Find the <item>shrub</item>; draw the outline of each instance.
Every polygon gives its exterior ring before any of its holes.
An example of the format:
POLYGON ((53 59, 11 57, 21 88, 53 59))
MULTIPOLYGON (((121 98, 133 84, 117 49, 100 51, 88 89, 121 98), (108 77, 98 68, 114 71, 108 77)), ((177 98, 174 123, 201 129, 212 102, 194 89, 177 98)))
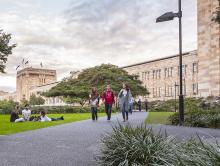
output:
MULTIPOLYGON (((185 126, 196 127, 216 128, 220 128, 220 111, 216 109, 210 110, 203 110, 202 109, 198 110, 189 112, 185 112, 184 116, 185 118, 184 124, 185 126)), ((179 113, 175 113, 169 117, 169 120, 170 124, 174 125, 178 125, 179 123, 179 113)))
MULTIPOLYGON (((38 107, 33 107, 31 108, 32 114, 39 114, 41 110, 43 110, 47 112, 49 114, 66 113, 89 113, 90 111, 90 107, 86 106, 85 107, 77 106, 36 106, 38 107)), ((98 110, 98 112, 103 112, 105 111, 103 106, 101 106, 98 110)), ((113 106, 113 112, 116 112, 116 110, 113 106)))
POLYGON ((155 166, 163 165, 170 166, 175 166, 180 165, 184 166, 188 165, 197 166, 220 165, 220 146, 217 144, 209 144, 200 139, 191 139, 185 142, 180 142, 174 138, 161 135, 160 133, 156 135, 153 133, 152 129, 149 129, 144 126, 136 127, 136 128, 129 126, 124 127, 120 125, 113 128, 113 133, 105 135, 102 139, 102 144, 100 153, 97 157, 98 164, 104 166, 140 166, 144 165, 155 166))
POLYGON ((0 114, 9 114, 15 107, 17 103, 11 100, 9 101, 3 100, 5 101, 0 101, 0 114))

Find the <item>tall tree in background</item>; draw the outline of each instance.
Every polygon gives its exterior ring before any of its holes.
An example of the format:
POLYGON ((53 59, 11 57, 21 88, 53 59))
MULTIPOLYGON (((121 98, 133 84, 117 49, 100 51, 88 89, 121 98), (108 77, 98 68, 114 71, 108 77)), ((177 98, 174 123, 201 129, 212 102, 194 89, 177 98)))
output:
POLYGON ((16 48, 16 44, 14 44, 10 45, 11 35, 12 34, 7 34, 0 29, 0 73, 5 73, 5 66, 6 68, 5 63, 7 62, 8 56, 8 55, 12 54, 12 50, 15 46, 16 48))
POLYGON ((79 103, 83 106, 87 100, 88 100, 90 91, 92 87, 97 87, 98 91, 100 94, 104 91, 107 84, 110 84, 113 91, 117 94, 120 90, 122 88, 122 84, 123 82, 128 84, 131 90, 133 96, 144 96, 149 93, 148 92, 146 88, 142 86, 142 82, 139 80, 137 75, 130 75, 124 70, 116 66, 108 64, 102 64, 104 65, 94 67, 92 68, 85 69, 82 73, 80 73, 77 79, 68 79, 63 81, 44 94, 45 96, 50 97, 62 96, 65 102, 70 103, 79 103))

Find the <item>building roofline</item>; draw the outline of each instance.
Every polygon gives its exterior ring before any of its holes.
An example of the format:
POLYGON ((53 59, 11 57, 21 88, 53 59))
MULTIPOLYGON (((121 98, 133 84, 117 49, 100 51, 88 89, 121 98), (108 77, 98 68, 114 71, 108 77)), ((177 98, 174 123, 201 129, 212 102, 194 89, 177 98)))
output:
POLYGON ((17 70, 17 74, 19 74, 25 71, 38 70, 42 70, 51 71, 56 73, 56 70, 52 69, 36 68, 29 67, 22 69, 18 71, 17 70))
MULTIPOLYGON (((179 54, 175 54, 175 55, 168 56, 161 58, 151 60, 142 62, 129 65, 120 67, 120 68, 124 69, 122 68, 126 68, 136 66, 145 64, 159 61, 169 59, 174 58, 179 56, 179 54)), ((196 50, 193 51, 185 52, 184 51, 183 56, 190 55, 191 53, 195 53, 198 51, 196 50)))

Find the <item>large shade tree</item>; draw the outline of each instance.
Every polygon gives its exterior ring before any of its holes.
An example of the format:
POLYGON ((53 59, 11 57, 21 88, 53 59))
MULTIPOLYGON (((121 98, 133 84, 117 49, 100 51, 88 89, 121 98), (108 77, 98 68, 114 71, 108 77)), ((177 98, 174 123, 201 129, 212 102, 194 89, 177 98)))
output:
POLYGON ((133 96, 144 96, 149 93, 148 92, 146 88, 142 86, 142 82, 138 79, 138 75, 130 75, 124 70, 116 66, 108 64, 103 64, 103 65, 90 68, 83 70, 76 79, 66 79, 61 82, 56 86, 49 90, 49 91, 43 94, 48 97, 62 96, 62 97, 66 102, 70 103, 74 103, 76 102, 81 104, 82 105, 88 100, 90 91, 92 87, 96 87, 101 95, 103 91, 104 91, 107 84, 110 84, 112 88, 116 95, 120 90, 122 87, 122 83, 127 83, 129 86, 131 90, 133 96))
POLYGON ((11 34, 7 34, 0 29, 0 73, 5 73, 5 66, 6 68, 5 63, 7 62, 8 56, 8 55, 12 54, 12 49, 17 46, 15 44, 11 44, 10 46, 11 34))

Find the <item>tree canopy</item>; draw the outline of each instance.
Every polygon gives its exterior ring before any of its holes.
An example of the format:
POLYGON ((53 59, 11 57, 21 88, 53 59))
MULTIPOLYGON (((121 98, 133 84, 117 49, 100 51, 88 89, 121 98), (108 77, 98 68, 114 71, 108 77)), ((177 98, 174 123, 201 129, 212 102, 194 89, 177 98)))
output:
POLYGON ((42 105, 46 102, 45 101, 41 96, 37 97, 36 95, 31 95, 30 97, 29 104, 32 105, 42 105))
POLYGON ((78 102, 78 103, 87 101, 92 87, 96 87, 100 95, 105 89, 106 85, 110 84, 113 91, 114 91, 116 95, 120 90, 122 87, 122 83, 124 83, 128 84, 134 97, 139 95, 143 96, 147 94, 148 94, 148 92, 146 88, 142 86, 142 82, 138 79, 138 75, 130 75, 124 70, 116 66, 109 64, 102 64, 102 65, 91 68, 86 69, 82 71, 76 79, 71 79, 64 80, 44 94, 45 96, 49 97, 62 96, 64 100, 65 101, 71 103, 78 102))
POLYGON ((5 63, 7 62, 8 56, 8 55, 12 54, 12 49, 17 46, 14 44, 10 45, 11 35, 12 34, 7 34, 0 29, 0 73, 5 73, 5 66, 6 68, 5 63))

